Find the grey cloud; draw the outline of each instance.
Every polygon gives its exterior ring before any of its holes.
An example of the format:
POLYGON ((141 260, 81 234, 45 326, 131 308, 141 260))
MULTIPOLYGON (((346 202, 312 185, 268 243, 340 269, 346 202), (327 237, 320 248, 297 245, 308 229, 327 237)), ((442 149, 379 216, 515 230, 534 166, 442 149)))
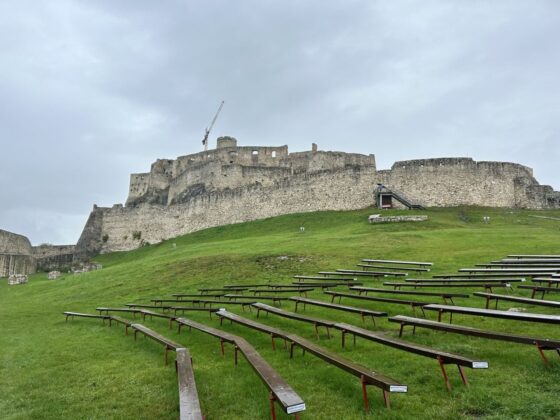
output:
POLYGON ((556 75, 560 64, 560 3, 553 1, 345 1, 140 1, 62 1, 41 3, 15 0, 0 3, 0 137, 3 161, 0 171, 0 227, 28 235, 33 242, 76 242, 92 204, 109 205, 126 200, 129 173, 146 171, 157 157, 172 157, 199 151, 202 134, 222 98, 227 102, 212 136, 234 134, 242 144, 288 144, 292 150, 308 149, 312 141, 327 149, 376 154, 379 167, 389 167, 395 160, 442 156, 470 156, 479 160, 507 160, 532 166, 539 181, 560 188, 560 178, 555 167, 560 154, 559 91, 556 75))

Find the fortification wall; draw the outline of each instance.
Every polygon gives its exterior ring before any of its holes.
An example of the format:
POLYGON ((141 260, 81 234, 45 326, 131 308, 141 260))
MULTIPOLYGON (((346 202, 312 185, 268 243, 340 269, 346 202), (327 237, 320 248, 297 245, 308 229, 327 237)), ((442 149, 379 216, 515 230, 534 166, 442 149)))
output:
POLYGON ((32 254, 32 247, 30 241, 25 236, 6 231, 0 229, 0 277, 6 277, 12 274, 31 274, 36 272, 36 261, 32 254))
POLYGON ((33 247, 33 254, 37 262, 37 270, 45 271, 60 270, 66 271, 71 268, 73 262, 73 258, 75 250, 75 245, 41 245, 39 246, 33 247))
POLYGON ((372 192, 376 179, 375 167, 365 167, 354 166, 332 172, 309 174, 303 174, 278 181, 272 186, 253 186, 204 194, 192 198, 189 202, 170 206, 152 205, 145 204, 134 207, 114 207, 110 209, 97 209, 97 218, 103 222, 99 237, 106 235, 107 241, 99 244, 102 252, 134 249, 144 242, 155 243, 164 239, 192 232, 210 227, 242 222, 293 213, 302 213, 323 210, 352 210, 366 207, 372 204, 372 192), (132 232, 140 232, 142 237, 135 239, 132 232))
MULTIPOLYGON (((396 162, 389 171, 379 171, 379 182, 391 188, 396 188, 412 199, 417 201, 425 206, 448 207, 466 205, 471 205, 495 207, 530 207, 530 197, 523 198, 521 183, 526 187, 538 185, 532 174, 532 169, 519 164, 503 162, 476 162, 469 158, 440 158, 438 159, 414 160, 396 162)), ((531 203, 531 207, 539 207, 540 203, 531 203)))

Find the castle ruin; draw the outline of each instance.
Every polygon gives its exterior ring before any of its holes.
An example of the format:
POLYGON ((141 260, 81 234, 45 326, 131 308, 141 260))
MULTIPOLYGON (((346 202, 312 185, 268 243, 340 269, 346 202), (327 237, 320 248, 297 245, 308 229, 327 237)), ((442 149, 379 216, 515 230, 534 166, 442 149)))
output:
POLYGON ((235 138, 220 137, 216 149, 179 157, 175 160, 159 159, 153 163, 150 172, 131 175, 129 193, 126 204, 106 208, 94 206, 76 248, 75 258, 83 259, 101 252, 133 249, 148 243, 153 243, 206 228, 294 213, 301 213, 325 210, 354 210, 374 205, 374 192, 378 184, 404 192, 408 198, 426 207, 477 206, 545 209, 560 208, 560 193, 547 186, 540 185, 534 178, 531 169, 520 164, 503 162, 476 162, 469 158, 449 158, 416 160, 396 162, 390 170, 377 170, 374 155, 321 151, 314 144, 311 151, 290 153, 287 147, 238 146, 235 138))

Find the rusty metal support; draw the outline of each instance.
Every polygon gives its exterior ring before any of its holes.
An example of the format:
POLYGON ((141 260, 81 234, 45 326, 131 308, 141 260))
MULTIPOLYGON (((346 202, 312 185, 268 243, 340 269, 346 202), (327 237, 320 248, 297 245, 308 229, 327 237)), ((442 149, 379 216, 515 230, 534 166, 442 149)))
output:
POLYGON ((439 355, 437 358, 437 359, 439 363, 447 388, 449 392, 451 391, 451 387, 447 373, 445 368, 445 364, 443 360, 439 355))
POLYGON ((369 411, 369 404, 367 390, 366 385, 367 387, 367 383, 365 378, 364 375, 361 375, 360 380, 362 387, 363 398, 365 411, 369 411))

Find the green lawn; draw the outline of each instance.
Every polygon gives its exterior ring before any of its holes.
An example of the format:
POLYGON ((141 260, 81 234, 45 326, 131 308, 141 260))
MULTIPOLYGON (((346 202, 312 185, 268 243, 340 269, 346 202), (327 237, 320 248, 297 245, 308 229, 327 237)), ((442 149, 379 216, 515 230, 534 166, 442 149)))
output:
MULTIPOLYGON (((9 286, 4 278, 0 283, 0 419, 57 418, 178 418, 178 395, 174 366, 163 366, 163 348, 149 339, 126 337, 121 326, 107 327, 97 320, 79 319, 65 323, 62 311, 69 310, 93 313, 97 306, 122 306, 129 302, 146 303, 153 298, 231 283, 291 282, 291 275, 343 268, 354 268, 361 258, 397 259, 434 262, 432 274, 453 272, 462 267, 501 258, 510 253, 539 253, 560 254, 560 221, 530 217, 534 215, 560 217, 560 211, 524 211, 504 209, 460 208, 427 210, 428 222, 370 225, 366 221, 372 209, 350 212, 329 212, 284 216, 260 221, 205 230, 131 252, 102 255, 95 260, 103 264, 103 270, 79 275, 65 275, 57 281, 48 281, 44 272, 31 276, 28 285, 9 286), (491 216, 490 224, 482 224, 482 216, 491 216), (305 233, 299 233, 300 223, 305 223, 305 233)), ((421 329, 414 336, 405 332, 405 339, 489 362, 489 370, 466 370, 471 386, 463 387, 456 368, 448 366, 453 390, 447 393, 437 361, 359 339, 342 350, 338 331, 330 341, 323 335, 319 344, 408 385, 409 393, 392 395, 392 410, 383 407, 381 390, 369 386, 371 412, 364 414, 359 379, 307 354, 297 353, 293 360, 280 346, 274 353, 267 335, 224 322, 223 330, 245 337, 307 403, 304 419, 380 418, 393 419, 426 418, 432 419, 479 418, 551 419, 560 416, 560 357, 548 351, 552 366, 544 367, 535 348, 421 329)), ((218 340, 198 332, 169 330, 164 319, 147 320, 145 325, 187 346, 192 354, 200 401, 207 419, 269 418, 268 391, 244 360, 235 368, 232 349, 226 347, 226 357, 222 357, 218 340)), ((454 323, 501 331, 560 338, 560 327, 456 315, 454 323)), ((272 315, 259 318, 262 322, 316 341, 312 326, 272 315)), ((307 314, 327 319, 363 325, 358 315, 307 306, 307 314)), ((410 307, 345 299, 341 303, 412 316, 410 307)), ((369 321, 366 327, 398 336, 398 326, 381 318, 376 328, 369 321)), ((204 313, 188 313, 184 316, 217 327, 220 322, 204 313)), ((484 307, 483 298, 457 299, 455 304, 484 307)), ((555 313, 553 308, 525 306, 529 312, 555 313)), ((230 310, 255 320, 255 315, 232 306, 230 310)), ((382 281, 365 279, 363 285, 380 286, 382 281)), ((328 300, 318 289, 308 297, 328 300)), ((524 306, 502 301, 500 309, 524 306)), ((517 295, 529 296, 525 291, 514 291, 517 295)), ((285 304, 282 308, 293 310, 293 304, 285 304)), ((560 295, 551 295, 547 298, 560 300, 560 295)), ((279 418, 289 418, 278 409, 279 418)))

